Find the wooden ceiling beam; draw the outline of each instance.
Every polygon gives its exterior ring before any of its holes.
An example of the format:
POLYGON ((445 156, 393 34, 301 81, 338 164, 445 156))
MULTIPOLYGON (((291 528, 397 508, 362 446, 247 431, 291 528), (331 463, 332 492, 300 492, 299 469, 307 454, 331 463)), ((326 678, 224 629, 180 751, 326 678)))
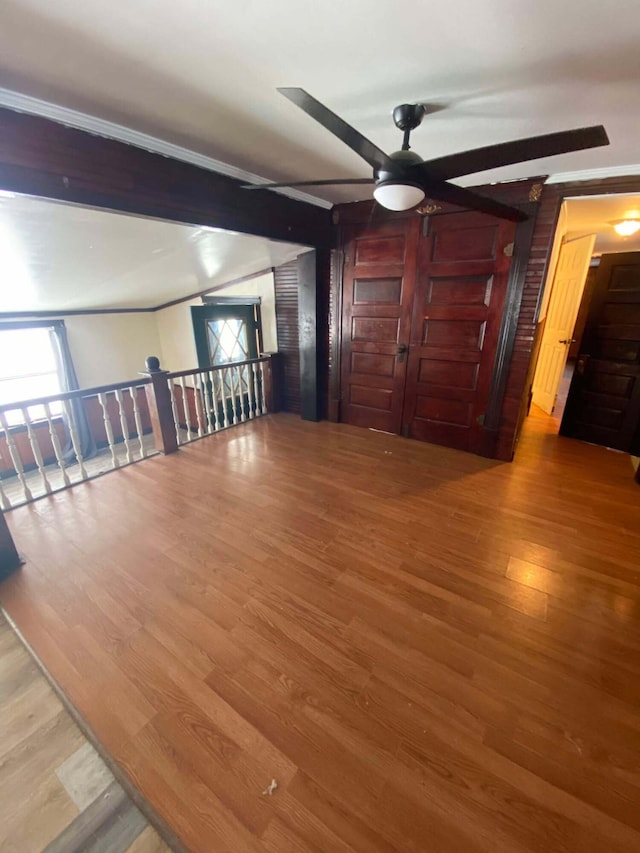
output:
POLYGON ((18 193, 189 224, 213 227, 317 247, 329 245, 331 233, 331 214, 328 210, 272 192, 251 192, 242 189, 238 180, 122 142, 95 135, 41 117, 0 108, 0 189, 18 193))

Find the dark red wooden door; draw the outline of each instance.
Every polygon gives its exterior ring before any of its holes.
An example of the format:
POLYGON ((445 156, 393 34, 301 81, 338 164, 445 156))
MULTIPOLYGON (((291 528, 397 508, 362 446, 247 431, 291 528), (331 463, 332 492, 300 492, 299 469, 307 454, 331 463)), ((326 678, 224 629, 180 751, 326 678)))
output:
POLYGON ((341 376, 341 419, 348 423, 397 433, 401 429, 408 348, 411 324, 419 218, 415 217, 373 227, 354 227, 345 234, 346 244, 343 285, 341 376))
POLYGON ((515 236, 515 224, 480 213, 466 212, 431 217, 427 234, 419 240, 417 276, 405 396, 404 433, 418 439, 475 452, 481 451, 483 418, 489 394, 506 292, 511 251, 504 252, 515 236))
POLYGON ((560 431, 564 435, 629 452, 640 453, 640 252, 603 255, 599 266, 584 333, 560 431))

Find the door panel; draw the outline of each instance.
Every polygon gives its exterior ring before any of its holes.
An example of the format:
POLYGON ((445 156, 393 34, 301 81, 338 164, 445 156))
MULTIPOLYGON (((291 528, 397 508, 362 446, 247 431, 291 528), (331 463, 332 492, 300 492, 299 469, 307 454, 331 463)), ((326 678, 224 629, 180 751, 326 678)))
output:
POLYGON ((406 353, 398 351, 402 344, 408 347, 415 280, 415 264, 419 221, 416 217, 379 226, 351 228, 345 235, 347 244, 343 277, 343 311, 341 373, 342 385, 341 419, 347 423, 399 433, 401 427, 406 369, 406 353))
POLYGON ((559 255, 540 349, 540 353, 533 383, 533 402, 549 414, 553 412, 560 383, 564 370, 583 292, 595 240, 595 234, 578 238, 562 245, 559 255))
POLYGON ((603 255, 599 267, 581 349, 574 374, 561 427, 561 434, 637 454, 640 447, 640 252, 603 255))
POLYGON ((482 418, 488 399, 506 291, 510 258, 505 255, 505 247, 515 239, 515 224, 483 214, 470 212, 431 217, 428 235, 420 239, 403 421, 408 436, 471 451, 478 451, 482 436, 482 418))

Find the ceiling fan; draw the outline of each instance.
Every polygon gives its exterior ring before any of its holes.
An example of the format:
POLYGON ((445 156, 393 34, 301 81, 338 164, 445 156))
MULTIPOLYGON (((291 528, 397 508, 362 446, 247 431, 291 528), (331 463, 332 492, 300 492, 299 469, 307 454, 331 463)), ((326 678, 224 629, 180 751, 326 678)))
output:
POLYGON ((375 184, 373 195, 377 202, 389 210, 402 211, 416 207, 425 197, 450 203, 514 221, 527 220, 527 215, 519 209, 503 204, 451 183, 449 179, 521 162, 610 144, 605 129, 601 125, 548 134, 474 149, 426 161, 409 148, 410 133, 420 125, 427 111, 422 104, 402 104, 393 110, 393 121, 403 133, 402 149, 388 155, 302 88, 288 87, 277 90, 340 139, 374 168, 373 178, 364 178, 287 182, 245 185, 250 190, 286 187, 358 184, 375 184))

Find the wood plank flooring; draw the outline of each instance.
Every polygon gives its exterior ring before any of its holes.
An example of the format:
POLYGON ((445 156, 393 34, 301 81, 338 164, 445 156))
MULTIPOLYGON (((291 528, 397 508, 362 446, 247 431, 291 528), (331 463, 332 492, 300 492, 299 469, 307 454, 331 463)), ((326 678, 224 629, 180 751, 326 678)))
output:
POLYGON ((162 853, 169 850, 135 807, 68 714, 27 651, 4 618, 0 615, 0 849, 5 853, 105 853, 162 853))
POLYGON ((190 851, 297 851, 514 851, 620 851, 640 850, 640 489, 634 484, 627 456, 552 435, 553 419, 530 417, 515 462, 510 465, 358 428, 275 415, 195 443, 170 457, 153 459, 8 513, 8 522, 28 564, 0 587, 0 601, 102 743, 190 851), (278 786, 271 796, 264 793, 273 778, 278 786))

